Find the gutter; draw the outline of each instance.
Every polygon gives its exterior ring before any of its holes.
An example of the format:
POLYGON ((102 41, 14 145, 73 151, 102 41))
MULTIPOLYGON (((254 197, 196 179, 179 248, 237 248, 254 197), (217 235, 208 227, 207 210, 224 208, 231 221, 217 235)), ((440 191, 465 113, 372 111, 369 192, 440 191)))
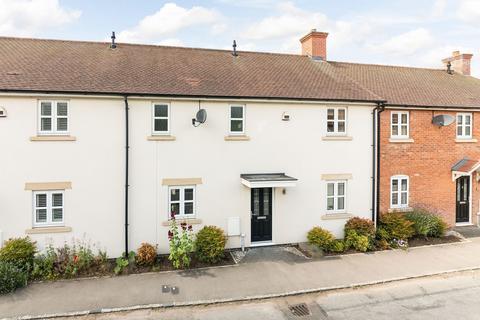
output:
POLYGON ((128 96, 124 95, 125 111, 125 196, 124 194, 125 207, 124 211, 125 217, 125 231, 124 229, 125 237, 125 258, 129 257, 128 256, 129 250, 129 238, 128 234, 129 228, 129 111, 128 96))
POLYGON ((380 113, 385 110, 385 103, 379 102, 372 112, 372 126, 373 130, 372 137, 372 171, 373 175, 372 180, 372 220, 376 227, 378 222, 379 217, 380 203, 380 173, 381 175, 380 166, 380 113))

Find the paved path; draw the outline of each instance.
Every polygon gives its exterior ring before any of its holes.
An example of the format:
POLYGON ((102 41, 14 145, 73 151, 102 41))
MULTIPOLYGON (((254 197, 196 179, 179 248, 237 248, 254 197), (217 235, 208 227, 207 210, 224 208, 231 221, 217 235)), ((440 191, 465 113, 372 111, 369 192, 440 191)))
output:
POLYGON ((118 277, 34 284, 11 295, 0 296, 0 318, 27 315, 37 315, 98 310, 108 308, 121 308, 142 305, 177 305, 219 300, 224 301, 239 300, 254 297, 337 288, 441 273, 450 271, 480 268, 480 238, 475 238, 468 242, 432 247, 415 248, 404 252, 400 250, 326 258, 314 261, 267 259, 254 261, 229 267, 183 272, 158 273, 118 277), (165 284, 179 286, 180 292, 176 295, 162 293, 161 286, 165 284))

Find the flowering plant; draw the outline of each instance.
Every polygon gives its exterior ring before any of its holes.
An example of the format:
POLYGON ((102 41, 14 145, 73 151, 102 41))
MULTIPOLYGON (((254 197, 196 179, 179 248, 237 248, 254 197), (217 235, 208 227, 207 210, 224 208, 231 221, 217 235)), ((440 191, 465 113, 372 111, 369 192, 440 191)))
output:
POLYGON ((182 222, 179 227, 175 219, 175 215, 172 211, 171 216, 171 224, 169 232, 168 230, 168 235, 170 247, 170 252, 169 259, 175 269, 184 268, 188 268, 190 264, 191 260, 191 253, 193 252, 194 244, 194 240, 193 229, 191 225, 186 225, 188 223, 182 222))

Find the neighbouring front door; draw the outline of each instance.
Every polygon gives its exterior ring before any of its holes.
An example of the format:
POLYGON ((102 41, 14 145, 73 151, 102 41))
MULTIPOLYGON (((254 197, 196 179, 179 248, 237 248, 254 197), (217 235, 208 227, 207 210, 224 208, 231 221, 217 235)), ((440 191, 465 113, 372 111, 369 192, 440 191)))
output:
POLYGON ((271 241, 272 239, 272 188, 251 188, 251 242, 266 241, 271 241))
POLYGON ((470 188, 469 177, 467 176, 457 178, 456 183, 456 222, 459 223, 465 222, 469 222, 469 209, 470 205, 469 200, 470 188))

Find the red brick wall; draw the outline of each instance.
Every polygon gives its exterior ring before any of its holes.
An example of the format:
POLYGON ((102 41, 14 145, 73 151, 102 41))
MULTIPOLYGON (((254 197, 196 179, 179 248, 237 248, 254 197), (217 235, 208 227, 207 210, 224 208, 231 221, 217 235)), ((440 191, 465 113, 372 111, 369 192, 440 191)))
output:
MULTIPOLYGON (((456 112, 419 110, 410 110, 410 138, 415 141, 411 143, 390 143, 390 109, 381 113, 381 148, 380 152, 381 160, 380 166, 381 170, 380 185, 380 213, 387 212, 390 207, 390 178, 394 175, 409 175, 409 207, 423 207, 442 216, 449 225, 455 225, 456 185, 451 176, 451 167, 459 160, 466 157, 480 161, 480 145, 476 143, 456 143, 456 123, 440 128, 431 123, 433 115, 449 114, 455 117, 456 112)), ((474 174, 472 181, 472 222, 476 223, 476 215, 478 211, 479 187, 474 174)), ((473 138, 480 139, 480 114, 473 112, 473 138)))

